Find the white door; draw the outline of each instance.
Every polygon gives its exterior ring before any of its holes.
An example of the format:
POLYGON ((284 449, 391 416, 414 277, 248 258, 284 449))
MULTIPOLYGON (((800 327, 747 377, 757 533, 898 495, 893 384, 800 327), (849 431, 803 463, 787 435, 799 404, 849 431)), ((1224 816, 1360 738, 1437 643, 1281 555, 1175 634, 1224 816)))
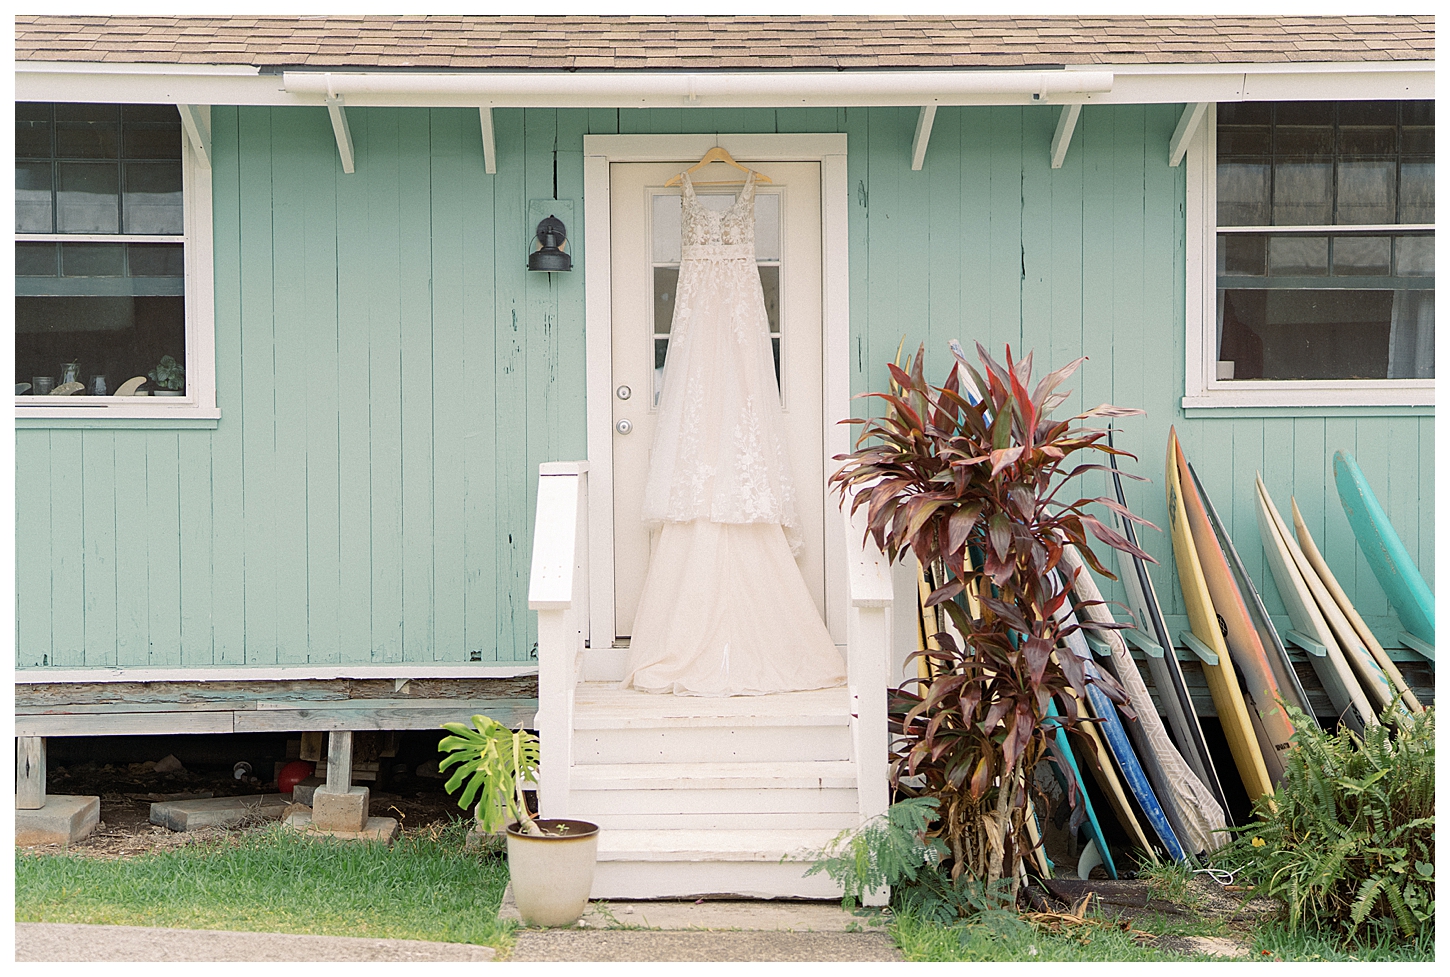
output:
MULTIPOLYGON (((610 166, 611 213, 613 468, 615 631, 619 640, 629 636, 648 564, 650 542, 640 512, 653 438, 659 385, 668 345, 680 256, 680 190, 663 184, 694 160, 665 163, 615 163, 610 166)), ((823 432, 821 171, 819 162, 773 162, 752 164, 773 181, 756 185, 756 252, 777 361, 787 439, 805 538, 805 553, 799 562, 811 593, 824 616, 826 591, 823 546, 825 499, 823 432)), ((737 187, 697 187, 697 196, 706 207, 722 210, 733 204, 737 187)))

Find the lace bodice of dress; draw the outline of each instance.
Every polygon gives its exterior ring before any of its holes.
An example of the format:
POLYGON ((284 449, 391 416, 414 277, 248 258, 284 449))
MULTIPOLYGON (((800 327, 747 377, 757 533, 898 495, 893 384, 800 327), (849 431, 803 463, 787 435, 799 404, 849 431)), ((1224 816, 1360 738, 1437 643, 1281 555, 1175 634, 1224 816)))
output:
POLYGON ((754 259, 754 208, 755 174, 752 170, 748 175, 738 198, 729 208, 722 212, 708 210, 698 200, 688 174, 683 174, 682 213, 681 217, 682 259, 723 257, 727 258, 742 257, 754 259))

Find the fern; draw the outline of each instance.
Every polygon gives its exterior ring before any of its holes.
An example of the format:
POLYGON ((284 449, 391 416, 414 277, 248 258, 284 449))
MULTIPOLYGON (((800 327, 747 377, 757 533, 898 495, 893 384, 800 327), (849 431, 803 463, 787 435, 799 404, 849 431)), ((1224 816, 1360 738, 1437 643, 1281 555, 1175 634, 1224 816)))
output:
POLYGON ((1239 829, 1243 836, 1220 856, 1220 862, 1246 865, 1259 893, 1282 899, 1287 904, 1290 929, 1339 928, 1349 938, 1368 927, 1393 929, 1406 937, 1421 939, 1432 933, 1434 914, 1434 707, 1412 717, 1385 715, 1384 725, 1367 728, 1362 739, 1347 729, 1327 734, 1309 717, 1289 708, 1296 730, 1291 751, 1285 757, 1285 774, 1275 794, 1257 803, 1258 822, 1239 829))
POLYGON ((813 854, 814 862, 805 874, 809 876, 823 871, 843 888, 843 904, 849 909, 861 901, 866 894, 917 880, 924 868, 940 861, 945 849, 940 841, 924 839, 928 828, 935 817, 937 805, 936 798, 909 798, 891 805, 886 813, 871 819, 855 831, 847 830, 838 834, 826 848, 813 854))

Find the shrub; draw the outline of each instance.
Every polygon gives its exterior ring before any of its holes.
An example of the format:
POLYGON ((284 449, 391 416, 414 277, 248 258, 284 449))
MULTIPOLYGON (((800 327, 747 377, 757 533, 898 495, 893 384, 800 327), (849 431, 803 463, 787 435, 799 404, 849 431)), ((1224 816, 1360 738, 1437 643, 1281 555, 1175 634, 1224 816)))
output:
POLYGON ((1353 938, 1366 925, 1391 928, 1406 937, 1421 939, 1430 936, 1434 913, 1434 707, 1409 717, 1399 716, 1397 735, 1392 736, 1388 709, 1382 725, 1367 728, 1362 739, 1343 726, 1335 735, 1324 732, 1311 718, 1290 707, 1289 714, 1296 731, 1285 759, 1285 775, 1274 795, 1258 800, 1255 811, 1261 821, 1239 829, 1243 835, 1218 859, 1222 863, 1245 865, 1259 893, 1282 899, 1287 905, 1290 930, 1331 929, 1353 938))

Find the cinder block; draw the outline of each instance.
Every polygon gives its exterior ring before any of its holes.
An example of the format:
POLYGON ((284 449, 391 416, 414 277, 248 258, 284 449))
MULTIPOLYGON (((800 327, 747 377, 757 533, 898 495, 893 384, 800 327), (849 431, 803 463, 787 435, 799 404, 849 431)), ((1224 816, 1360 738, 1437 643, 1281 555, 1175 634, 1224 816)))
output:
POLYGON ((365 829, 368 818, 368 808, 370 793, 369 788, 351 787, 344 791, 332 791, 325 785, 314 791, 312 822, 317 828, 329 831, 361 832, 365 829))
POLYGON ((325 778, 314 776, 306 778, 295 785, 292 796, 293 802, 312 806, 314 794, 317 789, 325 784, 325 778))
POLYGON ((284 824, 289 827, 315 835, 323 835, 350 840, 363 840, 382 841, 390 844, 400 835, 400 825, 397 819, 389 817, 369 817, 361 831, 330 830, 316 826, 313 814, 299 811, 286 818, 284 824))
POLYGON ((56 844, 66 846, 82 841, 93 831, 99 822, 99 796, 48 795, 42 808, 16 810, 15 845, 25 847, 56 844))
POLYGON ((231 827, 242 823, 250 818, 273 820, 280 818, 289 801, 283 794, 266 794, 152 803, 150 811, 150 823, 164 826, 174 831, 192 831, 204 827, 231 827))

